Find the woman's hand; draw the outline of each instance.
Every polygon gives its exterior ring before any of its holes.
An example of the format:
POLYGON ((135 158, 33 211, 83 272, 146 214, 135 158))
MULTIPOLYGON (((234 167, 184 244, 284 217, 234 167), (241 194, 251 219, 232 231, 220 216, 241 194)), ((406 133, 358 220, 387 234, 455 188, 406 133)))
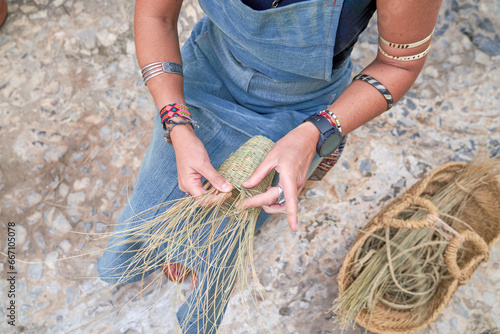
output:
POLYGON ((274 168, 279 174, 279 184, 282 188, 284 192, 285 202, 282 204, 275 204, 279 194, 276 187, 269 188, 267 192, 260 194, 248 199, 244 203, 245 208, 262 206, 265 211, 269 213, 274 213, 282 211, 288 212, 287 220, 292 231, 296 232, 298 229, 298 219, 296 215, 298 207, 298 195, 302 189, 306 181, 307 174, 312 160, 316 152, 316 147, 319 137, 320 132, 311 122, 305 122, 290 132, 277 142, 248 180, 243 183, 243 187, 251 188, 259 184, 266 175, 274 168))
POLYGON ((210 200, 210 204, 222 196, 230 197, 230 193, 233 188, 231 184, 215 170, 211 163, 207 152, 202 142, 196 135, 192 127, 188 125, 180 125, 172 129, 171 136, 176 156, 179 189, 194 196, 200 196, 208 191, 203 188, 201 178, 205 177, 215 189, 221 192, 218 196, 210 200))

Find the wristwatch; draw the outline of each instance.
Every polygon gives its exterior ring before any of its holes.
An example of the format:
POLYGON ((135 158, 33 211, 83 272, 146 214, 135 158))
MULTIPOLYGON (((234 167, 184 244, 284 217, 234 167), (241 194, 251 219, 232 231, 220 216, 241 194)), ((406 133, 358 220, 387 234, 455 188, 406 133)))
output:
POLYGON ((330 122, 326 117, 318 114, 314 114, 304 120, 304 122, 308 121, 315 125, 321 133, 316 148, 318 155, 322 157, 326 157, 332 154, 340 145, 342 138, 341 134, 337 127, 330 122))

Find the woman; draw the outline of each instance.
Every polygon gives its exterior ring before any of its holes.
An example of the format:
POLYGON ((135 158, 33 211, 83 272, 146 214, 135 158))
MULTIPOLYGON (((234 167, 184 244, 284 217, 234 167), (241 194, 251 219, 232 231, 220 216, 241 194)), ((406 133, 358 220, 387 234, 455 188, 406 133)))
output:
MULTIPOLYGON (((135 37, 138 61, 149 89, 160 112, 156 120, 152 141, 141 167, 136 187, 119 223, 140 224, 140 219, 134 220, 134 215, 163 202, 182 197, 187 193, 195 197, 206 192, 201 179, 205 178, 225 197, 233 188, 216 170, 226 158, 252 136, 263 135, 275 141, 275 145, 254 173, 242 186, 253 187, 273 168, 279 173, 279 183, 264 193, 246 200, 245 207, 263 206, 265 211, 259 217, 257 230, 274 210, 289 212, 287 219, 292 232, 298 229, 297 209, 298 195, 304 184, 315 155, 328 156, 337 149, 347 134, 388 109, 406 93, 422 69, 430 44, 441 1, 345 0, 199 0, 207 16, 198 22, 181 52, 178 43, 177 22, 182 0, 136 0, 135 37), (349 57, 353 45, 376 9, 380 40, 378 56, 351 82, 351 63, 349 57), (170 144, 163 141, 165 130, 170 144)), ((184 333, 214 333, 222 318, 212 309, 202 309, 196 301, 197 295, 210 289, 210 283, 202 280, 177 314, 184 333)), ((105 281, 118 282, 123 273, 124 262, 130 270, 130 254, 141 246, 136 243, 123 247, 109 247, 99 262, 99 275, 105 281)), ((215 300, 213 308, 224 310, 227 298, 215 300)), ((160 213, 160 208, 141 219, 149 219, 160 213)), ((144 276, 127 276, 127 282, 139 280, 144 276)), ((175 258, 171 262, 183 262, 181 258, 175 258)))

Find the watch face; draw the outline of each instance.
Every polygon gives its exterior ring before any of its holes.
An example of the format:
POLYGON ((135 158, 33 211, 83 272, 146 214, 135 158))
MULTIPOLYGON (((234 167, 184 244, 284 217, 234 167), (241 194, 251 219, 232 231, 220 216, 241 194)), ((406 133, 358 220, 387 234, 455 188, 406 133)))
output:
POLYGON ((320 148, 319 153, 320 156, 325 157, 330 155, 337 149, 340 144, 341 140, 341 136, 339 132, 335 130, 335 132, 330 134, 323 142, 320 148))

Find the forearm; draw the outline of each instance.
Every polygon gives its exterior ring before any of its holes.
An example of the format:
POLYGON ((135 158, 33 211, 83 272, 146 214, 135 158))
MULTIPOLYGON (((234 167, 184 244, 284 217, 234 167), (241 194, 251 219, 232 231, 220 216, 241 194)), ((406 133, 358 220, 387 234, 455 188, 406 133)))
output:
MULTIPOLYGON (((354 80, 349 86, 329 108, 338 117, 342 127, 342 134, 345 135, 378 116, 387 110, 387 101, 380 92, 368 83, 360 80, 354 80)), ((377 58, 361 72, 371 76, 380 82, 388 89, 392 96, 395 103, 401 99, 410 88, 416 79, 424 63, 424 59, 416 60, 414 64, 409 64, 404 67, 389 63, 377 58)))
MULTIPOLYGON (((177 20, 182 1, 174 0, 157 3, 143 0, 137 0, 136 5, 134 23, 135 43, 138 62, 141 68, 148 64, 156 62, 174 62, 182 64, 177 28, 177 20)), ((148 81, 147 86, 158 108, 162 108, 165 104, 176 103, 185 104, 182 76, 177 74, 164 74, 153 77, 148 81)))
MULTIPOLYGON (((396 2, 392 0, 377 0, 378 29, 381 37, 393 44, 379 43, 386 56, 379 51, 375 60, 361 72, 371 76, 385 86, 392 96, 394 103, 401 99, 415 81, 424 64, 426 51, 430 47, 431 41, 429 37, 434 29, 442 0, 402 1, 396 2), (422 43, 406 47, 394 47, 395 44, 404 44, 415 43, 421 41, 422 43), (415 56, 421 57, 416 59, 402 60, 401 57, 413 57, 415 56)), ((387 102, 381 93, 368 83, 360 80, 355 80, 337 100, 330 107, 339 119, 342 127, 342 134, 347 134, 387 110, 387 102)))

